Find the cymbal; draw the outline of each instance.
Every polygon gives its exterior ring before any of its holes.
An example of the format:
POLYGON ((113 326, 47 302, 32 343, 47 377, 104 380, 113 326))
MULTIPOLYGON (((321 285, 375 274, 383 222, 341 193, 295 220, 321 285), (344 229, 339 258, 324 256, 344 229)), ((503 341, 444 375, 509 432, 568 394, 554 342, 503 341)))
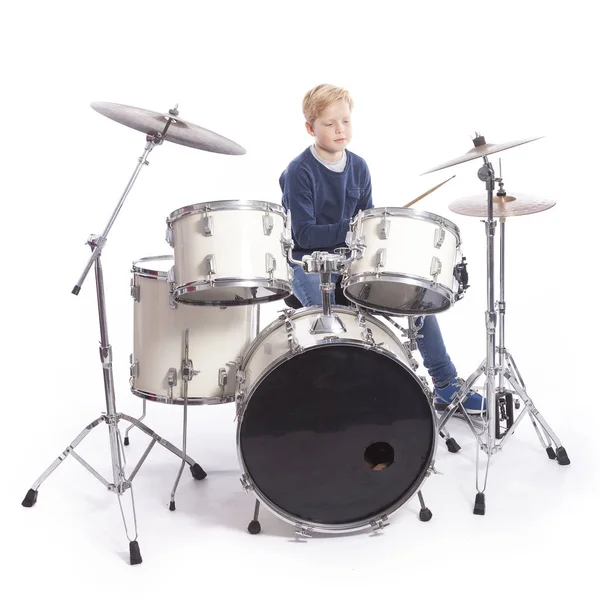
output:
MULTIPOLYGON (((537 198, 523 194, 517 194, 516 196, 510 195, 493 197, 493 216, 498 218, 502 217, 519 216, 545 211, 556 205, 555 201, 537 198)), ((457 199, 449 204, 450 210, 456 213, 469 216, 482 217, 487 217, 488 201, 486 193, 457 199)))
POLYGON ((173 110, 173 114, 159 113, 143 109, 120 104, 104 102, 92 102, 91 107, 101 114, 111 119, 148 135, 154 135, 158 133, 162 133, 169 119, 173 120, 163 138, 168 141, 193 148, 221 154, 238 155, 245 154, 246 150, 234 142, 220 135, 179 118, 177 109, 173 110))
POLYGON ((523 139, 500 144, 496 144, 486 143, 484 136, 478 135, 473 141, 474 147, 462 156, 443 163, 428 171, 421 174, 423 175, 468 161, 495 153, 524 144, 540 139, 541 137, 523 139))

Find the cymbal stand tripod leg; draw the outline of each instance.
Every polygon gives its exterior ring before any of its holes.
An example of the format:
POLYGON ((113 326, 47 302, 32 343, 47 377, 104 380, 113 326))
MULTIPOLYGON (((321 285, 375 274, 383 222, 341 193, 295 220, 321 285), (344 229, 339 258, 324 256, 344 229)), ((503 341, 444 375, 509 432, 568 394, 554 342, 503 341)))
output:
POLYGON ((142 167, 148 164, 147 157, 154 147, 162 143, 163 137, 171 122, 170 118, 162 133, 147 136, 145 150, 104 231, 101 235, 91 235, 87 242, 92 250, 92 254, 80 278, 71 293, 78 296, 82 285, 93 264, 95 268, 96 291, 100 332, 100 358, 103 370, 106 409, 106 413, 88 425, 38 479, 28 491, 21 505, 31 507, 36 503, 39 487, 67 456, 71 455, 110 491, 117 493, 121 511, 129 544, 131 564, 140 564, 142 560, 137 539, 137 522, 132 487, 132 481, 153 446, 157 441, 173 453, 185 458, 186 462, 195 466, 195 462, 137 420, 116 411, 115 391, 112 366, 112 348, 109 341, 103 273, 101 262, 101 254, 109 232, 118 214, 142 167), (93 428, 101 422, 108 424, 113 480, 111 484, 74 452, 74 448, 84 439, 93 428), (128 420, 153 438, 128 479, 125 474, 126 461, 119 426, 119 419, 128 420), (120 497, 129 489, 131 493, 134 529, 133 540, 130 535, 120 497))

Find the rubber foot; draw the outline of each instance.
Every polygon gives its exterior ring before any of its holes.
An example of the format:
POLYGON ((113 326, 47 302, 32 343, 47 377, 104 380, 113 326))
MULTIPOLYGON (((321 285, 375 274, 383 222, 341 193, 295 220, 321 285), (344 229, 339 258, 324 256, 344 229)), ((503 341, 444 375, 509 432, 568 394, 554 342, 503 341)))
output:
POLYGON ((247 529, 249 533, 254 535, 260 533, 261 531, 261 527, 260 522, 256 520, 252 520, 249 524, 247 529))
POLYGON ((449 452, 453 453, 457 453, 461 448, 461 447, 456 441, 454 438, 450 438, 446 440, 446 444, 449 452))
POLYGON ((171 501, 169 506, 169 510, 171 511, 175 511, 176 510, 175 501, 171 501))
POLYGON ((198 480, 202 480, 206 478, 207 474, 198 463, 196 463, 190 467, 190 470, 194 479, 198 480))
POLYGON ((35 504, 37 500, 38 492, 37 490, 30 489, 27 493, 23 501, 22 502, 22 506, 27 507, 31 507, 35 504))
POLYGON ((485 493, 477 493, 476 496, 473 513, 477 515, 485 515, 485 493))
POLYGON ((554 449, 551 447, 547 447, 546 450, 547 454, 549 459, 554 460, 557 458, 554 449))
POLYGON ((124 445, 127 446, 129 445, 129 439, 130 438, 126 437, 124 439, 124 445))
POLYGON ((140 551, 138 541, 131 541, 129 545, 130 555, 130 565, 142 564, 142 559, 140 551))
POLYGON ((432 517, 432 513, 430 509, 426 508, 422 508, 419 513, 419 520, 425 522, 429 521, 432 517))
POLYGON ((557 458, 557 462, 561 465, 568 465, 570 464, 570 460, 565 449, 561 446, 562 447, 557 448, 556 452, 557 458))

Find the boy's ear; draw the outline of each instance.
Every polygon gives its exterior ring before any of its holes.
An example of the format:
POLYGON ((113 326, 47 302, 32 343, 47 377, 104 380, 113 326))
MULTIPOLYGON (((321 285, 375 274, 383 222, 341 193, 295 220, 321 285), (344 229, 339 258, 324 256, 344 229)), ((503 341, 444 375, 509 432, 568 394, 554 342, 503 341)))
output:
POLYGON ((307 131, 311 136, 315 136, 314 128, 313 127, 309 122, 305 122, 305 126, 307 131))

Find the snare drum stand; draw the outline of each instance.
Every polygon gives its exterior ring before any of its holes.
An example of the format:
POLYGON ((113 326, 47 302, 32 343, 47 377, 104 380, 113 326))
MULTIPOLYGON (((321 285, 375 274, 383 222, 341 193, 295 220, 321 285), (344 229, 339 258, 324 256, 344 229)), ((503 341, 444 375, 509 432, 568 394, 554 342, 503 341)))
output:
MULTIPOLYGON (((478 178, 486 183, 487 197, 487 218, 484 222, 487 236, 487 297, 486 330, 487 349, 486 357, 456 393, 440 421, 440 427, 460 408, 477 440, 476 479, 476 496, 473 513, 480 515, 485 515, 485 492, 491 455, 501 450, 525 415, 529 414, 536 433, 549 458, 557 461, 559 465, 569 465, 570 461, 565 448, 535 406, 526 391, 524 382, 511 355, 505 347, 505 320, 506 306, 504 293, 505 271, 505 217, 500 218, 500 297, 496 307, 494 297, 494 241, 496 222, 493 218, 493 193, 495 182, 500 182, 499 196, 505 195, 501 178, 496 178, 492 165, 484 155, 484 165, 478 171, 478 178), (483 420, 483 432, 478 432, 462 404, 472 385, 484 372, 486 378, 483 392, 487 402, 487 408, 483 420), (480 490, 479 479, 479 453, 481 449, 487 454, 484 483, 480 490), (520 415, 515 420, 513 406, 519 407, 519 402, 513 400, 513 392, 523 401, 524 407, 520 415), (499 313, 499 346, 496 348, 496 322, 499 313), (506 421, 505 432, 500 431, 500 421, 506 421), (512 387, 512 392, 505 387, 505 379, 512 387), (499 366, 496 365, 496 352, 499 358, 499 366)), ((485 139, 481 136, 473 140, 476 146, 485 143, 485 139)))
MULTIPOLYGON (((162 133, 146 136, 147 143, 143 154, 121 198, 102 235, 91 235, 87 242, 93 252, 82 275, 71 292, 77 296, 92 264, 95 268, 95 273, 100 331, 100 359, 102 364, 106 406, 106 412, 86 426, 63 452, 34 483, 22 502, 24 507, 32 507, 37 501, 38 489, 45 480, 70 454, 109 490, 117 494, 126 534, 129 540, 130 564, 140 564, 142 560, 137 539, 137 523, 133 493, 132 481, 156 442, 189 464, 194 479, 203 479, 206 475, 202 468, 192 459, 138 420, 116 410, 115 392, 112 367, 112 349, 109 343, 101 252, 106 242, 108 233, 118 214, 142 167, 148 164, 146 159, 153 148, 162 143, 165 134, 172 121, 169 119, 162 133), (109 482, 76 453, 75 449, 94 427, 103 422, 108 425, 113 481, 109 482), (148 446, 128 478, 125 473, 126 460, 119 425, 121 419, 127 420, 152 438, 148 446), (129 530, 120 497, 129 489, 131 493, 134 533, 133 540, 129 534, 129 530)), ((176 116, 177 110, 170 110, 170 114, 176 116)))

